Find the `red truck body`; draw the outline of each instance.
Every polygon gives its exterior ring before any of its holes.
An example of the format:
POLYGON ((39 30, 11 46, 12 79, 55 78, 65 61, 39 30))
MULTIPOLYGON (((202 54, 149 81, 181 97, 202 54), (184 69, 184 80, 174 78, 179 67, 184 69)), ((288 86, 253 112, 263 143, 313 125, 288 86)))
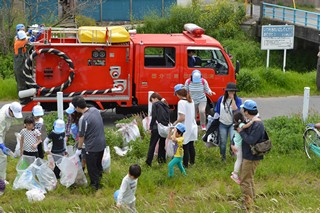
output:
POLYGON ((47 93, 41 93, 42 88, 55 88, 64 93, 64 101, 66 106, 73 96, 79 94, 83 95, 89 104, 101 109, 116 108, 119 113, 130 113, 140 106, 144 107, 148 105, 148 91, 155 91, 162 95, 170 105, 175 106, 178 100, 173 91, 174 86, 179 83, 184 83, 190 76, 193 70, 197 69, 201 71, 202 75, 208 82, 211 89, 216 95, 207 97, 213 103, 224 93, 224 88, 228 82, 235 82, 236 73, 229 56, 218 41, 211 37, 203 34, 194 34, 190 31, 177 34, 141 34, 131 33, 126 42, 111 43, 110 33, 106 30, 106 43, 90 42, 80 42, 76 30, 69 30, 70 34, 74 33, 77 36, 69 37, 65 36, 61 37, 55 36, 54 29, 48 28, 43 31, 43 36, 34 44, 33 65, 35 72, 34 80, 36 86, 32 85, 37 91, 28 104, 24 106, 23 111, 31 111, 33 106, 40 102, 43 107, 48 109, 56 107, 56 91, 47 93), (188 67, 188 50, 193 50, 200 59, 198 66, 188 67), (71 62, 60 56, 60 52, 69 58, 71 62), (59 52, 50 54, 51 48, 59 52), (60 86, 69 80, 68 86, 60 86), (74 64, 74 68, 70 67, 70 63, 74 64))

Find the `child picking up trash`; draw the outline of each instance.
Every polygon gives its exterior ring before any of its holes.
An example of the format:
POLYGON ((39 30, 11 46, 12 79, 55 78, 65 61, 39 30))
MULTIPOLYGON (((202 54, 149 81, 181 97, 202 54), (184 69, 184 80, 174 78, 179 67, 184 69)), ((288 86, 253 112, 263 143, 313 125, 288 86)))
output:
MULTIPOLYGON (((44 141, 44 150, 48 155, 53 154, 54 161, 56 162, 63 156, 67 154, 66 151, 65 129, 65 122, 61 119, 57 119, 54 123, 54 127, 52 131, 49 134, 44 141), (48 142, 52 140, 52 145, 51 152, 48 147, 48 142)), ((54 168, 54 173, 59 180, 60 176, 60 170, 56 165, 54 168)))
POLYGON ((173 142, 174 142, 174 158, 170 161, 168 165, 169 171, 168 175, 169 177, 173 177, 174 173, 174 166, 177 165, 181 172, 182 173, 186 176, 186 172, 184 168, 182 163, 183 151, 183 143, 184 137, 183 139, 183 134, 185 131, 185 127, 182 123, 178 123, 175 127, 173 133, 171 137, 173 142))
POLYGON ((136 212, 135 203, 136 199, 135 194, 137 188, 138 178, 141 174, 141 168, 138 164, 134 164, 129 167, 129 173, 123 178, 120 189, 115 192, 114 194, 114 198, 117 204, 117 208, 122 208, 126 210, 129 210, 129 212, 136 212))

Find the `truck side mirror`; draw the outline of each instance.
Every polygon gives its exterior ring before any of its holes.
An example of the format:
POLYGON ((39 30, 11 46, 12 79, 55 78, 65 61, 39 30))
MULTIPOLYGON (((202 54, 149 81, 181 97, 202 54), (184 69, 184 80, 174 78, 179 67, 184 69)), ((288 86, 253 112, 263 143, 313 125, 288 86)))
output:
POLYGON ((240 63, 238 59, 236 62, 236 66, 235 71, 238 75, 240 68, 240 63))

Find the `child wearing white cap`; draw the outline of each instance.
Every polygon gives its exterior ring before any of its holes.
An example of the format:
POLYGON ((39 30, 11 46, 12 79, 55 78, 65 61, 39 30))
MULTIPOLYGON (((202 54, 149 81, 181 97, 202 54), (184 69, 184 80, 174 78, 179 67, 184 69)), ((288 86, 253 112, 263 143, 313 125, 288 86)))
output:
POLYGON ((24 122, 25 128, 22 129, 20 133, 21 137, 20 146, 20 156, 24 155, 31 156, 39 157, 38 152, 38 148, 37 150, 38 144, 40 144, 42 142, 41 138, 41 134, 39 130, 35 129, 35 122, 33 118, 29 116, 25 118, 24 122))
MULTIPOLYGON (((43 125, 44 124, 42 116, 44 115, 44 111, 41 105, 35 105, 32 110, 32 114, 35 122, 35 129, 39 130, 41 132, 43 125)), ((44 155, 43 146, 41 142, 38 146, 38 151, 39 157, 43 159, 44 157, 44 155)))
MULTIPOLYGON (((53 154, 53 159, 54 157, 55 162, 62 156, 66 155, 66 149, 65 130, 65 122, 61 119, 57 119, 54 123, 54 127, 53 129, 48 135, 44 141, 44 150, 48 155, 53 154), (49 150, 48 145, 48 141, 52 141, 52 146, 51 150, 49 150)), ((55 165, 54 172, 57 178, 60 178, 60 172, 59 168, 55 165)))

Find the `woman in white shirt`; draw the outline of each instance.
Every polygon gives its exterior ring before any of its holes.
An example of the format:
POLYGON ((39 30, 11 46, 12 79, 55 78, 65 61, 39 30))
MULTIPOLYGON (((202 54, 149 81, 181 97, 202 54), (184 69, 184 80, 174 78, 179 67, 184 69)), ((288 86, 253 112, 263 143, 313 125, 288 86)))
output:
POLYGON ((183 164, 185 168, 187 168, 190 161, 190 165, 193 165, 195 163, 195 159, 196 151, 195 153, 194 143, 197 139, 198 132, 198 128, 195 119, 195 108, 194 103, 191 98, 184 85, 182 84, 177 84, 174 88, 175 95, 180 99, 178 103, 178 116, 177 120, 172 124, 175 125, 178 123, 182 123, 185 125, 186 129, 185 133, 183 135, 184 139, 183 146, 184 153, 183 158, 183 164))

